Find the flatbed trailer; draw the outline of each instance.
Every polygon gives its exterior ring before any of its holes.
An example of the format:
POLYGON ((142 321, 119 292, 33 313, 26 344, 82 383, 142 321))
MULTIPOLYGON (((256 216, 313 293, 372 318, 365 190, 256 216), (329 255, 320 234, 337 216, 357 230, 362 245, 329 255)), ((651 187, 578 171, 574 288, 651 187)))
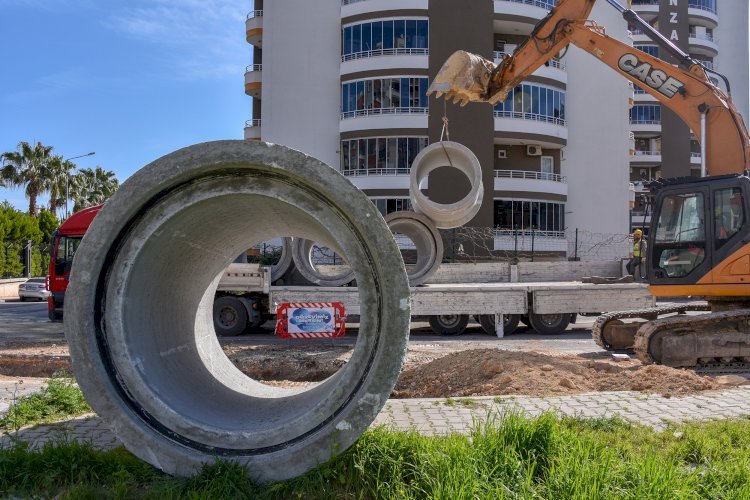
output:
MULTIPOLYGON (((465 328, 470 316, 475 316, 487 332, 501 336, 514 330, 520 321, 526 322, 540 333, 552 334, 561 333, 578 314, 596 314, 604 312, 647 308, 655 306, 655 299, 648 293, 647 286, 641 283, 617 283, 595 284, 572 281, 559 282, 505 283, 464 283, 427 285, 411 288, 412 317, 428 317, 431 325, 436 332, 442 334, 460 334, 465 328)), ((349 317, 359 315, 361 306, 357 287, 350 287, 271 286, 269 292, 269 305, 273 306, 285 302, 342 302, 349 317)))

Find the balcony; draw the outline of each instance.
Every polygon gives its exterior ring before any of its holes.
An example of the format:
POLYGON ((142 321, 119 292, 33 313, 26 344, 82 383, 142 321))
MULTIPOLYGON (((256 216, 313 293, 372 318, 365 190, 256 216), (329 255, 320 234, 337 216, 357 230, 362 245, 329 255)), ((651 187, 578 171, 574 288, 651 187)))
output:
POLYGON ((245 121, 244 134, 244 140, 261 140, 261 119, 253 119, 245 121))
POLYGON ((661 151, 635 151, 634 155, 631 159, 631 163, 656 164, 661 163, 662 159, 661 151))
POLYGON ((513 170, 494 170, 494 191, 530 192, 567 196, 568 192, 567 178, 557 174, 531 171, 513 170))
POLYGON ((635 119, 630 119, 631 130, 634 132, 649 132, 656 133, 661 132, 661 120, 635 119))
POLYGON ((702 156, 700 152, 691 152, 691 157, 690 161, 691 165, 696 165, 700 166, 701 164, 702 156))
POLYGON ((262 84, 262 64, 255 64, 247 66, 245 74, 245 93, 249 96, 257 98, 261 98, 262 84))
POLYGON ((548 136, 547 141, 540 139, 539 142, 547 142, 554 145, 563 145, 567 143, 568 133, 565 119, 538 114, 496 110, 493 112, 494 118, 494 127, 496 135, 506 133, 519 133, 548 136))
MULTIPOLYGON (((533 74, 534 76, 551 79, 567 85, 567 75, 565 63, 556 58, 548 60, 546 64, 537 69, 533 74)), ((510 45, 506 44, 504 51, 494 51, 493 54, 495 64, 499 64, 503 58, 512 54, 516 47, 515 45, 510 45)))
POLYGON ((427 11, 428 7, 428 0, 380 0, 376 1, 372 0, 342 0, 341 17, 345 18, 378 12, 401 10, 422 10, 427 11))
POLYGON ((340 114, 340 132, 344 132, 373 129, 396 128, 427 129, 428 123, 428 108, 416 107, 399 107, 395 108, 375 108, 345 112, 340 114))
POLYGON ((714 40, 712 35, 707 33, 691 33, 689 37, 690 52, 695 54, 710 57, 715 57, 718 53, 718 45, 714 40))
POLYGON ((254 10, 247 15, 246 24, 246 39, 248 43, 258 47, 262 47, 263 23, 263 10, 254 10))
POLYGON ((556 3, 556 0, 494 0, 494 17, 493 28, 495 33, 512 33, 522 35, 530 35, 535 25, 549 13, 556 3))
POLYGON ((392 48, 390 49, 381 49, 359 52, 345 55, 341 57, 342 62, 340 72, 341 75, 356 73, 367 71, 407 69, 422 69, 427 70, 429 66, 429 49, 425 48, 392 48))
POLYGON ((346 177, 360 190, 377 189, 408 190, 410 186, 410 168, 365 168, 363 169, 345 169, 340 172, 346 177))

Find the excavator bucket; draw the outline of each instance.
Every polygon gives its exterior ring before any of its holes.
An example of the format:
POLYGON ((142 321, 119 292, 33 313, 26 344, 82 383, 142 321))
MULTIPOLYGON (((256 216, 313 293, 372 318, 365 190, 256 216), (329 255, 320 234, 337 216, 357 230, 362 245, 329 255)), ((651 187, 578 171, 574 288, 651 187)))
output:
POLYGON ((488 102, 488 88, 491 77, 496 65, 492 62, 477 55, 460 50, 453 53, 443 65, 427 91, 427 96, 435 92, 437 99, 444 95, 446 99, 453 99, 454 103, 460 103, 463 107, 469 102, 488 102))

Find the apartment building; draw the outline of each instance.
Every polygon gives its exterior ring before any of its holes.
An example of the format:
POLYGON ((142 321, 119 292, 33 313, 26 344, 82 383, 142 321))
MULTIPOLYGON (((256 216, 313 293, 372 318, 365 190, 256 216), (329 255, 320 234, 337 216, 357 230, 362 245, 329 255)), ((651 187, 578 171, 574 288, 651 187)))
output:
MULTIPOLYGON (((474 102, 464 108, 424 95, 429 83, 452 51, 464 49, 498 61, 523 41, 555 4, 555 0, 257 0, 247 19, 247 40, 253 47, 253 62, 245 74, 245 92, 253 98, 252 117, 245 126, 245 138, 284 144, 303 151, 333 166, 364 191, 383 213, 409 208, 409 166, 421 148, 440 139, 446 117, 451 140, 467 145, 479 159, 483 169, 484 203, 469 226, 494 229, 496 233, 535 231, 538 245, 564 253, 568 248, 566 233, 576 229, 602 234, 627 233, 632 223, 629 183, 658 175, 667 154, 664 113, 656 103, 606 66, 574 46, 538 70, 496 107, 474 102)), ((718 46, 722 39, 715 0, 676 0, 687 4, 690 52, 721 65, 718 46)), ((467 179, 448 167, 433 172, 424 188, 433 201, 449 203, 459 200, 470 189, 467 179)), ((653 53, 652 44, 631 33, 618 11, 603 1, 596 5, 590 18, 605 27, 608 35, 653 53)), ((654 23, 660 15, 659 1, 634 1, 633 8, 654 23)), ((747 107, 747 54, 743 65, 732 69, 743 82, 747 107)), ((745 22, 731 21, 732 29, 747 32, 747 8, 744 4, 745 22)), ((689 136, 680 154, 692 161, 689 136)), ((495 249, 502 249, 502 239, 495 239, 495 249)))

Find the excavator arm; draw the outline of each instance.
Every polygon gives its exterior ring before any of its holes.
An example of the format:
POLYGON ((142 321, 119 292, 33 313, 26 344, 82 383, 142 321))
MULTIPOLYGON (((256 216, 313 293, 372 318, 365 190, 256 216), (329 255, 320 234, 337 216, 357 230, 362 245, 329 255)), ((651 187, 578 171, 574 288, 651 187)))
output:
MULTIPOLYGON (((493 105, 503 101, 511 90, 517 86, 537 69, 571 43, 589 53, 653 96, 660 102, 675 112, 693 131, 699 138, 704 137, 705 157, 708 173, 714 176, 750 170, 750 137, 742 118, 727 95, 711 81, 704 67, 683 54, 681 63, 688 68, 674 66, 607 35, 603 28, 586 19, 596 0, 562 0, 536 27, 531 35, 513 54, 505 58, 497 65, 478 56, 462 51, 456 52, 446 61, 428 90, 428 94, 444 95, 463 105, 469 102, 487 102, 493 105)), ((679 54, 679 49, 671 45, 671 52, 679 54)), ((670 43, 662 38, 657 43, 670 43)), ((627 11, 632 16, 638 17, 631 11, 627 11)))

